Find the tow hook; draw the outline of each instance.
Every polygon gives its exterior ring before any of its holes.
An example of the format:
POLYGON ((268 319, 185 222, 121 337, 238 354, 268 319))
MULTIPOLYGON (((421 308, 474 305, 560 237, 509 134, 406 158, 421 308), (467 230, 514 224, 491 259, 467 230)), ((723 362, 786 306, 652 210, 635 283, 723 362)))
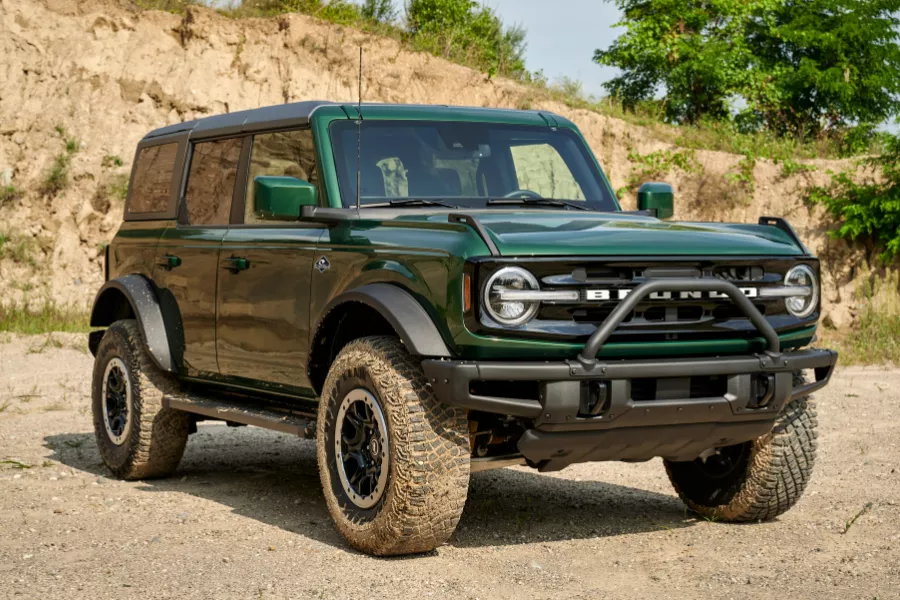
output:
POLYGON ((748 408, 762 408, 768 405, 775 393, 775 374, 763 374, 756 377, 754 394, 752 396, 752 400, 748 408))

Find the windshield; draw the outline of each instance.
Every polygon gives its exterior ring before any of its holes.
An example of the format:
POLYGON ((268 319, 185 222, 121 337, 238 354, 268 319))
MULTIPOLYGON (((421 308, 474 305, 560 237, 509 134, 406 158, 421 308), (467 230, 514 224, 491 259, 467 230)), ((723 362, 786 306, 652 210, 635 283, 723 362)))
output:
MULTIPOLYGON (((557 205, 605 211, 616 211, 616 205, 604 176, 597 168, 580 138, 570 129, 471 122, 447 122, 387 121, 363 121, 360 150, 361 205, 437 204, 464 207, 479 207, 508 202, 541 205, 553 205, 545 200, 563 201, 557 205)), ((357 180, 357 124, 352 121, 336 121, 330 126, 343 204, 348 207, 355 205, 357 180)))

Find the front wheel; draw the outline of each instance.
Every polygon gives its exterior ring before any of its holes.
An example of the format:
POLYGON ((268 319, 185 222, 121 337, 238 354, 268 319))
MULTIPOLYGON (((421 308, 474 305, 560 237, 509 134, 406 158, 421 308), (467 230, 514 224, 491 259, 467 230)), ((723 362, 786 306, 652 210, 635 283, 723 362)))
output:
POLYGON ((327 507, 341 534, 358 550, 377 555, 398 555, 429 551, 446 542, 456 527, 462 512, 468 488, 470 454, 465 410, 441 405, 427 386, 421 367, 406 351, 398 339, 390 337, 369 337, 352 342, 341 351, 331 368, 323 389, 317 423, 317 445, 319 468, 327 507))
MULTIPOLYGON (((734 522, 765 521, 773 519, 787 511, 799 500, 811 476, 817 447, 817 419, 814 402, 806 396, 789 403, 783 410, 770 433, 747 443, 717 449, 709 456, 689 462, 665 462, 667 473, 676 491, 690 509, 707 519, 734 522)), ((798 376, 793 383, 802 386, 803 379, 798 376)))

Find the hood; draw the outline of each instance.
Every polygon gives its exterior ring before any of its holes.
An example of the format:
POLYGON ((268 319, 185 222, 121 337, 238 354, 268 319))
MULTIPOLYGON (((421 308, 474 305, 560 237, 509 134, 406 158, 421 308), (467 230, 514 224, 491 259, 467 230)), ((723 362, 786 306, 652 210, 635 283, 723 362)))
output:
POLYGON ((529 210, 525 211, 474 211, 470 214, 478 218, 493 238, 501 254, 506 256, 525 255, 535 256, 584 255, 692 255, 793 256, 805 254, 805 249, 798 247, 786 233, 774 227, 757 225, 700 223, 662 221, 654 218, 620 213, 590 213, 574 214, 570 211, 529 210))

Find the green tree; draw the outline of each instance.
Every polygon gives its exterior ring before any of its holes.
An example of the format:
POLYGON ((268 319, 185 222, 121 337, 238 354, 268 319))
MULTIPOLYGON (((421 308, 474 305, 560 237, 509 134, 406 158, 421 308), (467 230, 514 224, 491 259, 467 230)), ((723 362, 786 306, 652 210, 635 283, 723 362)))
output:
POLYGON ((624 13, 624 33, 608 49, 595 51, 596 63, 620 68, 623 72, 605 86, 628 109, 663 92, 667 116, 671 121, 693 123, 705 118, 729 120, 736 107, 743 106, 737 122, 746 129, 766 128, 777 133, 801 136, 835 135, 855 126, 882 122, 900 110, 900 24, 900 0, 612 0, 624 13))
POLYGON ((756 86, 743 88, 739 92, 749 103, 747 114, 771 130, 798 136, 816 137, 833 134, 856 124, 881 123, 897 113, 900 101, 900 0, 782 0, 774 11, 753 19, 748 23, 747 38, 755 59, 754 70, 760 74, 756 86))
POLYGON ((599 64, 617 67, 623 71, 621 75, 606 83, 606 89, 628 109, 632 109, 639 103, 653 98, 659 91, 663 91, 667 117, 670 121, 693 123, 705 118, 722 119, 729 117, 729 100, 746 79, 752 58, 744 33, 747 20, 756 10, 772 4, 771 0, 614 0, 625 16, 618 25, 626 30, 607 50, 595 50, 594 61, 599 64))
POLYGON ((364 18, 383 23, 393 23, 396 19, 398 15, 397 10, 391 0, 365 0, 362 5, 361 13, 364 18))

